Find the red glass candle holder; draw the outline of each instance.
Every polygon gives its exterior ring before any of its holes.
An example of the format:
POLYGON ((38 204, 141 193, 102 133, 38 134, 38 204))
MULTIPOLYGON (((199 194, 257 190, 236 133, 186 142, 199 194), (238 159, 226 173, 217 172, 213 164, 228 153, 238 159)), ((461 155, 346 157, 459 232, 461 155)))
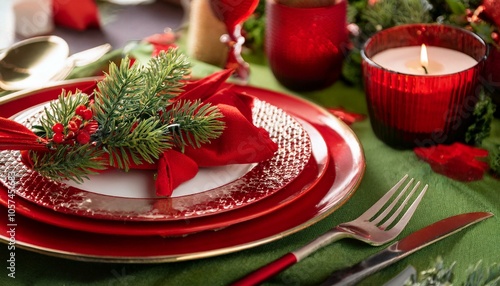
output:
POLYGON ((346 0, 331 6, 308 8, 299 8, 287 6, 277 3, 273 0, 266 0, 266 30, 265 49, 271 70, 278 81, 283 85, 293 90, 312 90, 324 88, 332 84, 339 78, 348 41, 346 14, 347 5, 346 0))
MULTIPOLYGON (((365 43, 362 52, 362 62, 363 76, 371 125, 376 136, 389 145, 396 148, 410 148, 418 146, 427 146, 439 144, 446 144, 457 141, 463 141, 472 116, 473 109, 477 101, 479 80, 488 52, 487 46, 483 40, 475 34, 466 30, 446 25, 430 24, 411 24, 398 26, 378 32, 365 43), (432 47, 444 48, 460 52, 471 57, 477 62, 468 68, 438 75, 428 74, 411 74, 389 69, 373 61, 373 57, 380 52, 395 48, 415 46, 419 46, 423 44, 432 47)), ((438 57, 435 61, 441 61, 443 57, 438 57)))

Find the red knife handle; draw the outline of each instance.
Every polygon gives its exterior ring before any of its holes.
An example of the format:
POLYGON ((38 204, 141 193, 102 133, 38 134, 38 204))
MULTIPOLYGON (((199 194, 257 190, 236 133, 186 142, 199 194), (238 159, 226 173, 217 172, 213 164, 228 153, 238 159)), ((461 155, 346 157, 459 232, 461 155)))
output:
POLYGON ((232 284, 234 286, 240 286, 257 285, 263 282, 284 270, 296 263, 297 263, 297 257, 292 253, 288 253, 280 258, 260 268, 237 281, 232 284))

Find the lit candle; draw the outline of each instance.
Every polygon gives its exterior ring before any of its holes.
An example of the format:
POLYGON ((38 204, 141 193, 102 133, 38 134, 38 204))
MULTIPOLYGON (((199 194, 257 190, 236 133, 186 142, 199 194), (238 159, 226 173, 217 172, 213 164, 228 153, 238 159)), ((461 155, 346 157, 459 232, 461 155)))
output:
POLYGON ((425 74, 428 74, 428 64, 429 66, 427 51, 425 44, 422 44, 421 48, 420 59, 420 63, 422 67, 424 70, 425 74))
POLYGON ((389 145, 398 148, 409 148, 439 144, 446 144, 464 140, 467 129, 471 121, 473 109, 471 104, 475 103, 483 65, 488 51, 486 43, 477 35, 464 29, 440 24, 411 24, 397 26, 380 31, 367 40, 361 52, 364 85, 371 125, 376 136, 389 145), (425 43, 426 47, 420 44, 425 43))
POLYGON ((440 75, 451 74, 466 70, 476 65, 477 61, 469 55, 455 50, 440 47, 428 46, 423 45, 421 46, 410 46, 387 49, 374 55, 371 59, 376 63, 386 69, 400 73, 416 75, 440 75))

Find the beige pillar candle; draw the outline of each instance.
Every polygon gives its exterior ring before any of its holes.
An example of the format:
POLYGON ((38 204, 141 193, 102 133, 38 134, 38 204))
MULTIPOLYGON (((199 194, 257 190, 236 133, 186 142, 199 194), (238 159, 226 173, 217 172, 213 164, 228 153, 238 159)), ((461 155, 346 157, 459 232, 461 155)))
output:
POLYGON ((197 60, 221 67, 225 65, 229 49, 226 44, 222 43, 220 39, 221 36, 227 33, 225 26, 220 20, 215 17, 210 6, 209 0, 192 0, 191 3, 189 21, 187 49, 188 55, 197 60))

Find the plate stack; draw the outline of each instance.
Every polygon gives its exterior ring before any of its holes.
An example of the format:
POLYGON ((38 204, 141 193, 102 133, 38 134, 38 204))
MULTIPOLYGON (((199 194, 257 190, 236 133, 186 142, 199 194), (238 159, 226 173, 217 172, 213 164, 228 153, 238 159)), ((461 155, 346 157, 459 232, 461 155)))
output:
MULTIPOLYGON (((267 130, 279 147, 273 158, 254 164, 237 164, 201 169, 196 177, 176 188, 171 198, 156 197, 154 193, 154 172, 143 170, 122 171, 110 170, 91 177, 80 185, 71 181, 55 182, 27 168, 21 161, 19 151, 0 151, 0 209, 9 216, 2 216, 0 239, 7 244, 12 238, 8 230, 16 229, 15 242, 18 247, 55 256, 85 261, 145 263, 187 260, 224 254, 264 244, 301 230, 328 216, 352 195, 362 178, 365 166, 365 161, 361 147, 351 128, 321 108, 302 99, 279 93, 247 86, 232 85, 227 87, 240 92, 245 92, 258 98, 253 107, 254 124, 267 130)), ((67 91, 84 90, 96 85, 96 77, 63 82, 37 90, 17 93, 0 101, 0 116, 8 117, 29 127, 36 123, 48 101, 56 99, 63 89, 67 91)))

